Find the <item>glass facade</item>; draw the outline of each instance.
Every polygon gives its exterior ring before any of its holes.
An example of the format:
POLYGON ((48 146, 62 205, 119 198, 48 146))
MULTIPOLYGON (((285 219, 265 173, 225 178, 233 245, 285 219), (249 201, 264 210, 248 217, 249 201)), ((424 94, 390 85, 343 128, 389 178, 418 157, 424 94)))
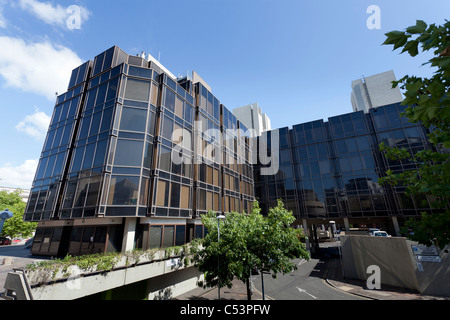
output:
POLYGON ((33 253, 47 254, 64 253, 78 254, 101 251, 120 250, 120 235, 124 232, 117 229, 117 218, 141 218, 136 245, 143 248, 181 244, 204 234, 203 227, 198 225, 200 215, 210 210, 220 212, 248 210, 253 198, 253 184, 250 141, 248 137, 238 132, 240 124, 227 108, 199 82, 194 84, 188 77, 176 79, 162 70, 159 64, 139 56, 130 56, 115 46, 74 70, 66 93, 58 97, 24 217, 26 221, 40 221, 33 253), (97 241, 94 246, 86 246, 85 239, 97 241), (46 233, 59 236, 43 237, 46 233), (83 221, 83 227, 77 225, 77 221, 83 221), (53 244, 43 247, 43 242, 53 244), (116 219, 114 224, 107 222, 116 219))
MULTIPOLYGON (((328 118, 328 123, 321 120, 295 125, 291 128, 279 128, 279 171, 273 175, 260 175, 262 165, 255 166, 255 192, 263 210, 276 205, 276 199, 282 199, 288 209, 293 211, 298 219, 322 219, 343 217, 352 218, 362 218, 418 215, 422 211, 431 209, 427 199, 412 198, 404 194, 405 188, 380 185, 377 180, 389 169, 399 172, 415 167, 415 163, 404 161, 388 161, 379 151, 378 146, 382 142, 391 147, 405 147, 412 153, 431 147, 427 140, 425 128, 416 124, 409 123, 406 118, 400 116, 406 107, 396 104, 370 109, 370 114, 365 114, 361 111, 328 118)), ((271 136, 273 131, 264 134, 271 136)))

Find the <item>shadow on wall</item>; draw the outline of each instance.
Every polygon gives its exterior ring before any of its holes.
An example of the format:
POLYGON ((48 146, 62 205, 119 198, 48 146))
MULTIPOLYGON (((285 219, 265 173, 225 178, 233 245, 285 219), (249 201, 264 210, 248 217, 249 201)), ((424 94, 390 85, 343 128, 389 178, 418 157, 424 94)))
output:
POLYGON ((173 297, 173 293, 171 288, 164 288, 166 289, 159 290, 153 299, 154 300, 171 300, 173 297))

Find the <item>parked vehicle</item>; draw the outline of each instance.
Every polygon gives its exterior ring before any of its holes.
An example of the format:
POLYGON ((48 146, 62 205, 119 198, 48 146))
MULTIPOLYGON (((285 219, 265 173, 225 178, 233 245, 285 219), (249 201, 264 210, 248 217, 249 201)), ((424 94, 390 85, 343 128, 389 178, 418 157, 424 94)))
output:
POLYGON ((373 233, 381 230, 377 228, 370 228, 369 231, 369 235, 373 236, 373 233))
POLYGON ((0 245, 11 245, 11 243, 12 243, 10 239, 5 237, 0 237, 0 245))
POLYGON ((387 233, 388 232, 382 231, 375 231, 373 234, 373 236, 384 237, 390 237, 392 236, 387 233))

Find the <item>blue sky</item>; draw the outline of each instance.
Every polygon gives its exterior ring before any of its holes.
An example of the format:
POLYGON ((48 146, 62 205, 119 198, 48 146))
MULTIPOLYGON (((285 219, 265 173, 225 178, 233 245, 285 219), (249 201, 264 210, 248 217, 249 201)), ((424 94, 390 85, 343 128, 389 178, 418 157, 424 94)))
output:
POLYGON ((443 24, 450 13, 450 2, 446 0, 417 1, 351 0, 334 1, 274 0, 150 0, 110 1, 64 0, 60 1, 40 0, 0 0, 0 106, 2 125, 0 140, 0 186, 30 188, 55 102, 55 92, 63 93, 67 86, 71 69, 116 44, 131 55, 145 51, 156 57, 175 75, 183 75, 194 70, 208 83, 219 100, 230 109, 254 102, 258 103, 271 119, 273 129, 351 112, 350 93, 351 80, 393 69, 398 79, 405 75, 429 76, 433 71, 420 65, 430 57, 422 54, 415 58, 393 52, 391 47, 381 45, 385 38, 384 34, 392 30, 403 30, 420 19, 430 23, 443 24), (371 4, 380 7, 381 29, 369 29, 365 23, 371 14, 366 11, 371 4), (79 25, 70 25, 71 6, 78 8, 79 25))

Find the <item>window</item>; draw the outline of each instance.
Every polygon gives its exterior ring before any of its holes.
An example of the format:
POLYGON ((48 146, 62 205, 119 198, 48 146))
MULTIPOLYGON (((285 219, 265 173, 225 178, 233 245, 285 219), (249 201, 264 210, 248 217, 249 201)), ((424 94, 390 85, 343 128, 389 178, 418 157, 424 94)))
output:
POLYGON ((141 132, 145 132, 146 126, 147 110, 124 107, 122 109, 122 113, 120 125, 120 130, 134 131, 141 132))
POLYGON ((209 166, 205 167, 207 168, 207 181, 205 181, 209 184, 213 184, 213 168, 209 166))
POLYGON ((183 118, 183 100, 182 100, 177 96, 176 95, 175 104, 175 115, 181 118, 183 118))
POLYGON ((158 106, 159 87, 158 87, 154 85, 152 85, 152 89, 151 87, 152 93, 151 102, 154 106, 158 106))
POLYGON ((206 195, 206 210, 212 210, 213 208, 213 193, 211 192, 207 192, 206 195))
POLYGON ((350 158, 352 168, 354 171, 363 170, 363 166, 361 161, 361 157, 359 156, 355 156, 350 158))
POLYGON ((116 150, 115 154, 114 165, 129 166, 141 166, 142 161, 143 147, 144 141, 123 140, 119 139, 117 142, 116 150))
POLYGON ((155 248, 160 248, 162 243, 162 226, 150 226, 149 239, 149 247, 150 249, 155 248))
POLYGON ((97 203, 98 195, 100 187, 101 178, 100 176, 96 176, 91 178, 87 196, 86 205, 87 206, 95 206, 97 203))
POLYGON ((347 146, 348 152, 358 152, 358 146, 356 142, 356 139, 354 138, 350 138, 345 142, 347 142, 347 146))
POLYGON ((125 94, 125 99, 144 101, 148 101, 149 99, 150 86, 150 82, 132 79, 128 79, 125 94))
POLYGON ((112 176, 111 179, 109 192, 108 203, 110 205, 137 205, 138 190, 139 182, 139 177, 131 176, 112 176))
POLYGON ((160 152, 159 169, 162 170, 169 172, 171 171, 171 162, 172 164, 171 157, 171 150, 168 148, 161 145, 160 146, 160 152))
POLYGON ((320 174, 329 174, 330 172, 330 168, 328 160, 322 160, 324 161, 319 161, 320 174))
POLYGON ((202 210, 206 210, 206 190, 199 189, 198 191, 199 195, 199 202, 197 208, 197 209, 202 210))
POLYGON ((97 143, 97 147, 94 160, 93 167, 104 165, 105 161, 105 158, 107 150, 107 140, 105 139, 106 140, 102 140, 97 143))
POLYGON ((169 182, 161 180, 158 180, 157 185, 156 204, 158 206, 168 207, 169 197, 169 182))
POLYGON ((335 140, 336 152, 338 154, 343 154, 347 153, 347 147, 346 140, 337 140, 336 142, 335 140))
POLYGON ((180 201, 180 208, 185 209, 189 209, 190 207, 190 188, 187 186, 183 186, 182 184, 181 188, 180 201))
POLYGON ((63 204, 63 208, 70 208, 72 207, 73 199, 74 194, 76 189, 77 183, 76 181, 72 181, 74 182, 69 182, 68 186, 67 184, 65 195, 63 204))
POLYGON ((219 211, 219 196, 221 196, 217 193, 214 193, 213 196, 213 210, 217 212, 219 211))
POLYGON ((147 133, 151 135, 154 135, 155 127, 155 119, 156 117, 154 112, 149 112, 149 117, 147 127, 147 133))
POLYGON ((163 241, 163 247, 170 247, 174 246, 174 242, 175 226, 166 226, 168 225, 164 226, 163 241))
POLYGON ((87 144, 84 157, 83 164, 82 168, 83 170, 92 168, 92 164, 94 157, 96 143, 92 143, 88 145, 87 144))
POLYGON ((74 203, 73 207, 83 207, 85 203, 85 200, 88 186, 89 182, 89 179, 81 179, 78 181, 78 185, 77 190, 75 194, 74 203))
POLYGON ((185 231, 186 227, 183 225, 177 225, 176 228, 175 245, 176 246, 180 246, 184 244, 185 244, 185 231))
POLYGON ((95 113, 92 118, 92 121, 89 134, 88 135, 88 136, 92 136, 98 134, 99 131, 102 114, 101 110, 100 112, 95 113))
POLYGON ((170 206, 176 208, 178 208, 180 205, 180 184, 172 182, 171 185, 171 197, 170 206))
POLYGON ((163 127, 162 136, 168 140, 171 140, 172 138, 173 129, 174 121, 167 117, 164 117, 163 122, 163 127))
POLYGON ((165 95, 164 104, 165 108, 166 108, 171 111, 174 112, 175 108, 175 93, 170 90, 171 89, 165 88, 165 95))
POLYGON ((151 166, 153 155, 153 144, 151 143, 146 143, 145 147, 144 156, 144 168, 151 168, 151 166))

